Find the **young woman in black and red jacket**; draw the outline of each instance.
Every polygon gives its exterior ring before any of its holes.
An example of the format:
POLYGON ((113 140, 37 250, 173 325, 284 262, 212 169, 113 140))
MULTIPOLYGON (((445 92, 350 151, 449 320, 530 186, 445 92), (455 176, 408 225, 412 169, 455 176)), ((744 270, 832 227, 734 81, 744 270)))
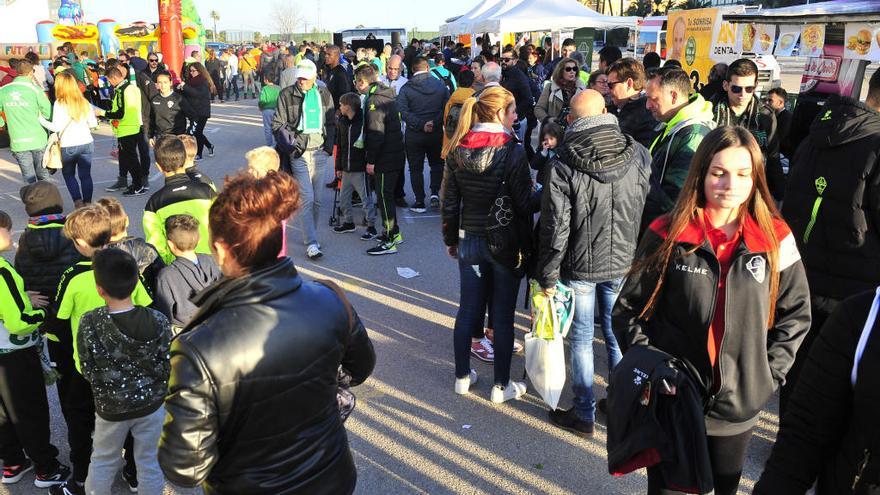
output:
MULTIPOLYGON (((793 237, 779 214, 767 186, 761 149, 748 131, 738 127, 721 127, 709 133, 696 151, 690 171, 673 211, 651 223, 640 245, 635 262, 614 309, 614 331, 624 351, 632 345, 650 345, 684 361, 705 394, 706 426, 716 495, 736 494, 747 446, 761 409, 781 384, 810 325, 809 293, 806 277, 793 237)), ((666 486, 659 470, 648 468, 648 494, 657 493, 666 486)))

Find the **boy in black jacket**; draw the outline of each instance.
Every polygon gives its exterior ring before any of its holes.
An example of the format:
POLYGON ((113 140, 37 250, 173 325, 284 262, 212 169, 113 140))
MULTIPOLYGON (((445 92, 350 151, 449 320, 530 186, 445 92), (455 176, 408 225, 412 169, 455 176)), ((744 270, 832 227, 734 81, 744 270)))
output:
POLYGON ((196 138, 188 134, 180 134, 176 136, 184 145, 186 153, 185 166, 186 175, 192 180, 209 185, 216 192, 216 186, 210 177, 195 166, 195 158, 197 154, 197 143, 196 138))
POLYGON ((340 198, 340 204, 342 211, 342 223, 333 229, 335 233, 355 232, 356 228, 352 215, 352 196, 355 191, 362 200, 367 228, 366 232, 361 236, 361 240, 368 241, 374 239, 378 234, 374 225, 376 217, 376 207, 369 189, 368 179, 365 173, 366 165, 365 158, 363 124, 364 126, 361 97, 354 93, 346 93, 340 97, 339 116, 336 127, 337 141, 338 145, 335 165, 336 177, 341 179, 342 183, 340 198))
POLYGON ((157 280, 156 295, 157 308, 171 320, 172 328, 175 335, 186 326, 195 314, 198 308, 189 299, 221 277, 221 271, 212 256, 194 252, 199 240, 199 221, 192 216, 183 214, 167 218, 165 226, 169 248, 177 258, 160 272, 157 280))
POLYGON ((120 249, 131 255, 137 263, 145 287, 151 295, 155 294, 156 280, 159 273, 165 266, 155 247, 147 242, 142 238, 128 235, 129 218, 120 202, 111 196, 99 199, 97 203, 105 209, 109 215, 112 232, 110 242, 107 247, 112 247, 120 249))
POLYGON ((82 374, 91 385, 96 413, 92 455, 85 487, 86 493, 109 493, 118 469, 120 452, 129 433, 134 439, 139 491, 143 493, 163 493, 164 477, 158 464, 157 451, 164 418, 163 404, 170 372, 169 352, 171 333, 168 319, 157 311, 133 304, 132 295, 138 283, 138 268, 134 259, 122 250, 109 248, 95 253, 93 263, 94 278, 98 293, 107 305, 83 314, 77 339, 82 374))

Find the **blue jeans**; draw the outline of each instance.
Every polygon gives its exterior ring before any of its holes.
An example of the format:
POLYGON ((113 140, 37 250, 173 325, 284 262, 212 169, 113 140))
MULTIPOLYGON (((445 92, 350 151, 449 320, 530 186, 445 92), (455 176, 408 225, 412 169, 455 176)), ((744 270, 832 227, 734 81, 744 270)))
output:
POLYGON ((264 135, 266 146, 273 147, 275 146, 274 136, 272 132, 272 120, 274 117, 275 109, 264 109, 262 111, 263 125, 264 135))
POLYGON ((239 89, 237 81, 238 79, 238 74, 230 76, 227 80, 226 95, 226 99, 229 99, 230 93, 234 91, 236 99, 239 99, 239 89))
POLYGON ((71 196, 74 201, 81 200, 88 202, 92 202, 93 188, 93 181, 90 173, 94 148, 93 142, 87 144, 62 148, 61 152, 62 156, 62 173, 68 190, 71 196), (76 177, 77 171, 81 184, 81 189, 76 177))
POLYGON ((574 409, 580 419, 591 422, 595 419, 595 402, 592 388, 593 384, 594 364, 593 357, 594 313, 597 303, 599 308, 601 326, 605 341, 608 358, 609 373, 621 361, 622 355, 612 330, 611 319, 612 309, 621 287, 622 278, 598 283, 582 281, 561 281, 575 292, 575 312, 571 328, 568 335, 570 343, 572 384, 574 409))
POLYGON ((507 385, 510 379, 510 367, 513 353, 514 333, 513 329, 515 306, 521 280, 510 270, 494 261, 489 251, 485 238, 468 234, 459 241, 458 254, 460 277, 460 301, 454 329, 454 349, 457 378, 467 377, 471 369, 470 360, 471 338, 476 328, 482 328, 487 301, 491 293, 492 301, 491 311, 494 325, 495 352, 494 369, 494 383, 500 385, 507 385))
POLYGON ((302 224, 304 239, 306 245, 318 244, 317 235, 317 228, 320 209, 321 205, 320 194, 324 189, 323 184, 324 172, 329 156, 321 149, 309 151, 305 151, 301 157, 292 160, 292 167, 293 175, 299 186, 301 201, 301 208, 298 214, 302 224))
POLYGON ((11 153, 19 165, 22 176, 26 183, 30 184, 34 183, 38 180, 49 180, 49 171, 42 166, 44 148, 39 149, 16 152, 11 153))

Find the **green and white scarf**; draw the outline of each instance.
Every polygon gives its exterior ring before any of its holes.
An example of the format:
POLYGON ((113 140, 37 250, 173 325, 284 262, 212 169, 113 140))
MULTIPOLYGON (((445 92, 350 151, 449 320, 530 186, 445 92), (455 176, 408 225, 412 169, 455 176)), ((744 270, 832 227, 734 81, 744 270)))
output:
POLYGON ((323 132, 323 115, 321 101, 321 97, 317 87, 313 87, 312 89, 305 93, 303 103, 300 122, 297 130, 303 134, 318 134, 323 132))

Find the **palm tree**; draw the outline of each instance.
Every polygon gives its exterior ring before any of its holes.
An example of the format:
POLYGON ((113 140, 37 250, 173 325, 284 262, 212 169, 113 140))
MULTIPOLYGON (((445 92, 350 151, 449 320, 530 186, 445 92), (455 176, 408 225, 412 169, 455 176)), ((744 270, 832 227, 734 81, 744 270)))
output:
POLYGON ((216 10, 212 10, 209 15, 213 21, 213 41, 217 41, 217 31, 216 24, 217 22, 220 18, 220 14, 216 10))

